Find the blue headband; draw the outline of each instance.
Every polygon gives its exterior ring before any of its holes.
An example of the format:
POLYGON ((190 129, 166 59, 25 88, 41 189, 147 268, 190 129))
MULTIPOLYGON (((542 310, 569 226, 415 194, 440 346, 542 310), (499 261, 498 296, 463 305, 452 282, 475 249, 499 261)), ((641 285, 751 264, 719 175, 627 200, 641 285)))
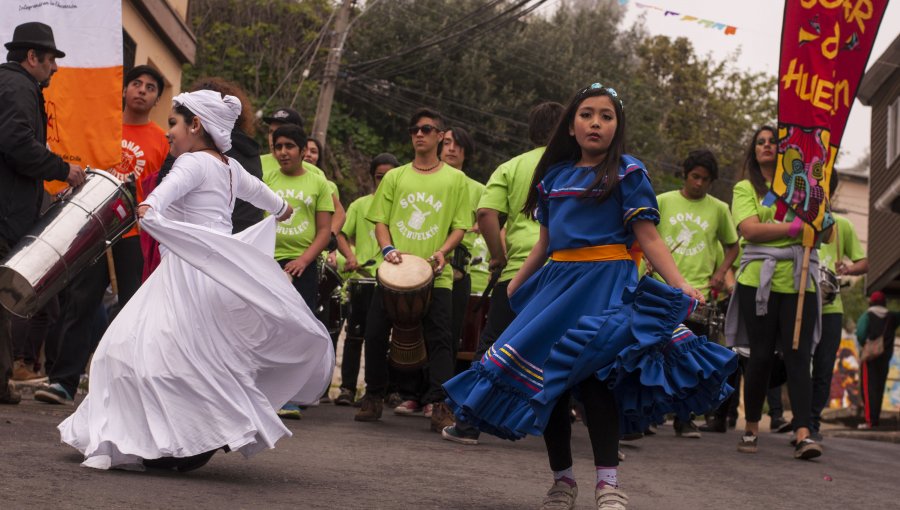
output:
POLYGON ((584 88, 578 93, 579 98, 592 90, 597 90, 597 89, 605 91, 606 93, 614 99, 619 102, 620 106, 624 109, 624 104, 618 96, 617 92, 612 88, 603 86, 600 82, 596 82, 584 88))

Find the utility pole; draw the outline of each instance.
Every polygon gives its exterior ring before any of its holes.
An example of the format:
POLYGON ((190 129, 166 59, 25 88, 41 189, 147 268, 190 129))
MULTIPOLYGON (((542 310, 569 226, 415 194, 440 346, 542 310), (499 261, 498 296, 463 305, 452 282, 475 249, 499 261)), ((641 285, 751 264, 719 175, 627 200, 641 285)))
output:
POLYGON ((325 68, 312 131, 312 136, 321 142, 324 148, 327 142, 326 136, 328 128, 342 52, 348 29, 351 7, 355 0, 342 0, 342 4, 336 18, 335 29, 331 41, 331 46, 325 68))

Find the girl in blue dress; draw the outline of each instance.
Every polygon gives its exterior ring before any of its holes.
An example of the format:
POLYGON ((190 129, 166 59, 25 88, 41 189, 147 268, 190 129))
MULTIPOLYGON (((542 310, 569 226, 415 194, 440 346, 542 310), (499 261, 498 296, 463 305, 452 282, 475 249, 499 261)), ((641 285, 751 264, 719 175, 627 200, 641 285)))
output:
POLYGON ((469 369, 444 385, 455 417, 502 438, 517 439, 533 433, 544 437, 555 481, 541 508, 573 508, 577 493, 570 446, 569 391, 583 402, 597 473, 595 496, 598 508, 624 509, 628 498, 617 486, 618 439, 625 430, 640 430, 668 412, 702 414, 731 391, 724 380, 735 366, 731 352, 694 335, 680 324, 703 297, 683 279, 654 225, 660 220, 655 195, 642 163, 625 153, 625 118, 622 103, 614 89, 596 83, 579 91, 569 104, 536 169, 524 212, 535 214, 541 226, 539 240, 509 286, 511 305, 519 314, 489 351, 469 369), (639 285, 636 266, 630 252, 637 244, 670 287, 647 277, 639 285))

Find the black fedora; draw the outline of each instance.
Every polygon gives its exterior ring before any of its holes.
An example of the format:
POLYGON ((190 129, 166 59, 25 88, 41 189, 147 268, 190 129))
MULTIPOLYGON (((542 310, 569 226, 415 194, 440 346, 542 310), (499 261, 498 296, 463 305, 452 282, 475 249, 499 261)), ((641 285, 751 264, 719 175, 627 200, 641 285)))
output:
POLYGON ((14 31, 13 40, 4 44, 8 50, 21 49, 35 49, 48 50, 53 52, 57 58, 61 58, 65 57, 65 53, 56 48, 54 37, 51 27, 43 23, 37 22, 28 22, 17 26, 14 31))

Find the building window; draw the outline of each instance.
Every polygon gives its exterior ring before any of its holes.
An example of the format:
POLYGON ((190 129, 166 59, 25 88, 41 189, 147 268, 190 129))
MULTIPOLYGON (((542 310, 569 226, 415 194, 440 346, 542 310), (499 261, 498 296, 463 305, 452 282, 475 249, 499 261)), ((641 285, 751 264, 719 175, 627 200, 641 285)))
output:
POLYGON ((131 70, 134 66, 136 54, 136 43, 123 28, 123 72, 126 73, 131 70))
POLYGON ((887 128, 886 153, 887 159, 885 164, 888 169, 900 154, 900 97, 898 97, 888 106, 887 113, 887 128))

